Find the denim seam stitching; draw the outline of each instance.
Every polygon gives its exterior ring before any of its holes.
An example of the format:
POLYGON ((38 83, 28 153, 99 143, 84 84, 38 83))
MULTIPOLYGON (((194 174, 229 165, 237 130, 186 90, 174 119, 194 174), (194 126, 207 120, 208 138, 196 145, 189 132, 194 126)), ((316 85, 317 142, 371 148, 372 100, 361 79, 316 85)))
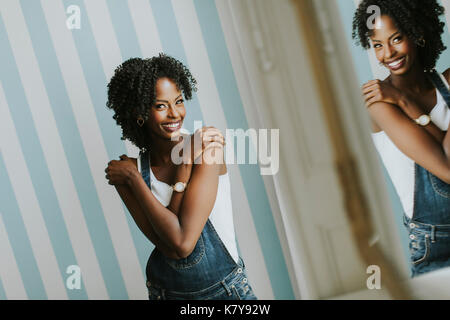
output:
MULTIPOLYGON (((203 292, 208 292, 206 291, 211 290, 216 286, 220 288, 219 284, 226 279, 231 276, 235 276, 239 273, 236 272, 237 268, 236 268, 220 281, 215 283, 212 285, 204 289, 197 291, 184 292, 174 291, 165 291, 168 292, 170 296, 171 295, 187 296, 190 295, 195 296, 202 295, 203 292)), ((233 278, 232 277, 232 281, 228 284, 230 284, 230 286, 238 282, 241 276, 239 277, 233 278)), ((223 289, 223 284, 222 287, 223 289)))
POLYGON ((430 248, 429 239, 429 235, 425 235, 425 253, 423 257, 415 261, 413 261, 414 266, 415 265, 419 264, 425 260, 429 255, 430 248))
POLYGON ((433 190, 441 196, 448 199, 449 197, 450 199, 450 192, 448 192, 440 190, 438 186, 436 181, 437 177, 432 176, 429 172, 428 176, 433 188, 433 190))

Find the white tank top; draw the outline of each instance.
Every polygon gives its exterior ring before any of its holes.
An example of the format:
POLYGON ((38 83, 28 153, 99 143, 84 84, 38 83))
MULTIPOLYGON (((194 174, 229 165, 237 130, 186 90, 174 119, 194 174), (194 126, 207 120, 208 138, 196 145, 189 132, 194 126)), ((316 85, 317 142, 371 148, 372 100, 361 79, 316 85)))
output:
MULTIPOLYGON (((226 174, 219 176, 218 188, 215 202, 209 218, 215 230, 233 259, 237 264, 239 260, 239 256, 236 242, 233 218, 232 209, 231 192, 228 171, 226 174)), ((169 205, 172 196, 173 190, 171 186, 161 181, 157 180, 149 166, 151 177, 151 188, 152 192, 159 202, 166 207, 169 205)), ((138 167, 138 171, 141 173, 140 156, 137 161, 138 167)))
MULTIPOLYGON (((372 136, 375 146, 390 177, 402 204, 405 214, 410 218, 412 218, 414 206, 413 204, 414 196, 414 186, 415 182, 414 169, 415 165, 414 161, 402 153, 395 145, 386 134, 387 133, 383 132, 373 133, 372 136)), ((434 124, 443 131, 448 131, 450 120, 450 111, 444 99, 436 88, 437 96, 437 103, 430 113, 431 118, 434 124)))

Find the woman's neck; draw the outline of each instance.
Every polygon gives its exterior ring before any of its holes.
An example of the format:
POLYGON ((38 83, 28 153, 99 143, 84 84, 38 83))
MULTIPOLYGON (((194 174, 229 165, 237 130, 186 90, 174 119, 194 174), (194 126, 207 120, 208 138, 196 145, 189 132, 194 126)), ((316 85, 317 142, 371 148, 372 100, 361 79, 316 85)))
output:
POLYGON ((173 162, 171 158, 172 148, 180 142, 176 141, 173 141, 161 138, 152 134, 151 139, 152 143, 149 149, 150 151, 150 156, 152 165, 157 166, 164 166, 172 164, 173 162))
POLYGON ((402 91, 413 92, 411 93, 421 94, 429 90, 432 86, 431 82, 427 78, 424 72, 422 67, 416 64, 408 73, 402 75, 398 75, 392 74, 389 79, 394 86, 402 91))

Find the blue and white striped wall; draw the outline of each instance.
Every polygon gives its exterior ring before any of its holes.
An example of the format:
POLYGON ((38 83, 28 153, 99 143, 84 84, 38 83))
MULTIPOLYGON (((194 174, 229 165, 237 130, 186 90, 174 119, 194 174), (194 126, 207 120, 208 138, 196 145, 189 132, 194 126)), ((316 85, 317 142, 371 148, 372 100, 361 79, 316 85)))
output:
MULTIPOLYGON (((114 189, 106 183, 104 172, 107 162, 125 153, 135 157, 138 151, 131 145, 120 140, 121 132, 106 107, 106 86, 116 66, 130 57, 148 57, 164 52, 181 60, 189 67, 199 83, 199 91, 187 105, 188 113, 185 121, 187 129, 192 130, 194 119, 219 128, 249 128, 234 74, 216 4, 211 0, 1 0, 0 8, 0 299, 147 299, 144 266, 153 247, 138 230, 114 189), (81 271, 81 289, 70 289, 66 284, 68 277, 67 268, 73 265, 79 266, 81 271), (66 11, 72 4, 79 7, 81 20, 80 29, 69 29, 65 23, 72 13, 66 11)), ((246 262, 253 287, 261 299, 293 299, 294 295, 268 195, 257 166, 230 166, 235 221, 240 250, 246 262)))
MULTIPOLYGON (((379 65, 374 54, 373 50, 366 50, 356 46, 351 38, 352 30, 352 26, 353 14, 361 0, 335 0, 338 6, 346 34, 350 51, 353 57, 354 65, 356 71, 361 85, 370 80, 375 79, 385 79, 388 75, 388 71, 379 65)), ((384 171, 387 183, 388 190, 394 211, 398 229, 402 236, 405 257, 409 257, 408 240, 407 235, 402 223, 403 210, 398 196, 386 171, 384 171)), ((436 67, 438 71, 443 72, 450 67, 450 35, 449 31, 450 23, 450 0, 439 0, 446 10, 446 15, 442 18, 446 25, 446 31, 442 37, 447 49, 441 56, 436 67)))

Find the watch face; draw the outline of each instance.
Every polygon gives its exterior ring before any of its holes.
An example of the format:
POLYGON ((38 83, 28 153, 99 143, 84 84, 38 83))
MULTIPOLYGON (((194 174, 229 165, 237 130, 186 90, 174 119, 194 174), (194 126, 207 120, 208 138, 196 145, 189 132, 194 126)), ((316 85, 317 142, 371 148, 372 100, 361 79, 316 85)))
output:
POLYGON ((174 190, 177 192, 181 192, 184 191, 184 184, 181 182, 177 182, 174 186, 174 190))
POLYGON ((419 124, 422 126, 424 126, 428 125, 430 121, 430 117, 427 115, 423 115, 417 120, 419 120, 419 124))

